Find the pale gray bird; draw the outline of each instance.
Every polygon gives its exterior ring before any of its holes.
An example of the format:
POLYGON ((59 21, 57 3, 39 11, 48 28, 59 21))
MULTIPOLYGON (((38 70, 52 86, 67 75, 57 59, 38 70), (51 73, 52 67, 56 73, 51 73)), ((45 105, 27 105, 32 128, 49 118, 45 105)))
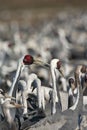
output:
POLYGON ((25 67, 30 65, 35 64, 47 67, 49 67, 49 64, 47 63, 42 62, 44 61, 40 61, 35 59, 30 55, 27 55, 23 56, 20 60, 19 58, 18 65, 15 77, 13 82, 11 86, 11 88, 8 93, 9 96, 12 96, 13 95, 16 88, 16 84, 18 80, 20 77, 21 73, 24 69, 25 67))
POLYGON ((40 89, 39 93, 41 93, 41 101, 43 105, 42 106, 44 110, 45 108, 46 102, 45 104, 46 100, 49 101, 50 99, 50 92, 52 95, 51 94, 52 97, 52 107, 51 105, 52 109, 51 108, 52 112, 50 113, 55 114, 56 112, 56 104, 58 101, 61 107, 61 102, 59 90, 57 85, 56 82, 58 74, 57 73, 58 73, 57 70, 64 76, 63 73, 63 71, 61 63, 59 59, 52 59, 50 64, 50 68, 52 80, 52 88, 51 88, 44 86, 41 85, 41 86, 42 87, 36 86, 40 88, 39 91, 40 89), (57 76, 55 75, 57 74, 57 76))
POLYGON ((8 129, 12 130, 10 129, 17 130, 16 123, 14 121, 16 112, 16 108, 19 108, 23 106, 19 104, 18 104, 11 100, 14 99, 16 98, 14 98, 10 96, 9 96, 3 92, 4 91, 0 89, 0 103, 1 111, 0 111, 4 119, 8 124, 8 129))

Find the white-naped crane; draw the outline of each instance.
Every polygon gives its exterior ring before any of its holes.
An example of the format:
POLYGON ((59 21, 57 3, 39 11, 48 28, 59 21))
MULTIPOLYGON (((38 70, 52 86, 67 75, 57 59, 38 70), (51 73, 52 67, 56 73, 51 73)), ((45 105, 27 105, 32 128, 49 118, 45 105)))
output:
MULTIPOLYGON (((52 78, 52 82, 53 88, 48 88, 42 87, 40 81, 35 74, 31 74, 29 77, 28 81, 29 81, 27 85, 27 89, 23 90, 24 91, 23 94, 25 95, 23 95, 26 99, 28 94, 28 93, 32 93, 31 88, 30 90, 31 86, 31 85, 34 80, 39 81, 36 83, 40 85, 37 87, 37 90, 34 90, 33 93, 37 94, 38 98, 39 109, 41 106, 41 102, 43 105, 42 104, 43 109, 45 107, 44 103, 44 101, 45 103, 44 98, 47 98, 47 96, 49 97, 49 95, 50 97, 49 92, 52 90, 53 94, 52 102, 54 103, 52 109, 52 114, 55 114, 56 112, 56 101, 57 103, 59 101, 59 104, 61 104, 59 93, 59 89, 57 92, 56 81, 56 70, 58 69, 63 76, 63 72, 61 63, 59 59, 53 59, 50 64, 50 65, 41 61, 37 60, 35 60, 37 61, 33 60, 33 56, 32 58, 32 60, 31 65, 33 63, 35 63, 39 65, 50 67, 52 78), (43 92, 46 91, 44 92, 48 92, 48 95, 45 95, 47 94, 43 92), (57 100, 56 98, 58 94, 58 100, 58 101, 57 100), (43 95, 45 97, 40 97, 43 95)), ((30 57, 26 56, 25 58, 29 58, 29 59, 25 59, 23 60, 26 65, 30 64, 28 63, 29 61, 27 60, 31 60, 30 58, 32 57, 30 57)), ((27 107, 26 108, 24 113, 27 113, 27 107)), ((26 106, 27 106, 26 101, 25 99, 24 103, 25 101, 26 106)))
POLYGON ((77 89, 77 97, 75 102, 70 108, 66 110, 63 114, 67 116, 66 117, 67 123, 63 126, 61 130, 65 129, 63 130, 65 130, 66 127, 66 129, 70 128, 71 124, 70 120, 71 121, 72 120, 73 125, 74 123, 73 129, 75 129, 78 125, 79 130, 80 130, 80 128, 82 120, 81 121, 83 110, 83 94, 81 82, 81 77, 80 73, 75 73, 75 82, 77 86, 76 85, 77 89))
POLYGON ((17 98, 16 100, 19 101, 21 100, 21 105, 22 103, 24 107, 23 110, 23 115, 27 115, 28 114, 28 105, 31 107, 32 107, 33 110, 33 108, 30 104, 29 101, 27 106, 27 99, 29 98, 29 94, 33 94, 33 95, 37 96, 38 102, 38 107, 40 110, 41 106, 41 87, 40 89, 41 86, 40 81, 37 76, 36 74, 32 73, 27 77, 28 79, 28 81, 20 80, 18 84, 18 88, 21 89, 19 91, 21 92, 17 92, 18 97, 17 98), (34 88, 39 88, 37 90, 35 89, 34 91, 34 88), (34 86, 32 86, 32 83, 34 83, 34 86))
MULTIPOLYGON (((53 88, 53 93, 52 93, 52 97, 54 98, 52 100, 53 103, 52 104, 54 105, 52 106, 52 114, 55 114, 56 113, 56 96, 58 96, 58 100, 59 100, 60 105, 61 105, 61 98, 60 98, 59 90, 56 83, 58 82, 56 80, 57 80, 57 77, 56 76, 57 73, 56 73, 56 70, 60 71, 61 74, 64 76, 63 74, 62 63, 59 59, 53 59, 53 60, 52 59, 50 63, 51 76, 52 76, 52 88, 53 88)), ((61 106, 62 107, 62 106, 61 106)), ((62 108, 61 109, 62 109, 62 108)))
MULTIPOLYGON (((12 96, 13 95, 16 88, 15 88, 18 78, 19 80, 20 75, 26 65, 27 66, 33 64, 33 63, 48 67, 49 67, 49 64, 43 62, 38 60, 35 60, 32 56, 28 55, 26 55, 26 56, 20 59, 19 62, 18 67, 15 78, 11 87, 10 91, 8 92, 8 96, 12 96)), ((51 66, 52 75, 53 77, 56 72, 56 68, 57 69, 62 73, 61 68, 61 64, 57 58, 56 61, 55 59, 53 63, 54 65, 55 66, 51 66)), ((56 90, 57 92, 56 88, 57 90, 56 85, 54 82, 56 82, 56 78, 54 76, 53 81, 53 101, 54 103, 52 113, 53 115, 56 111, 56 102, 54 98, 56 94, 57 96, 57 94, 56 90)), ((11 99, 7 98, 5 103, 4 104, 5 107, 6 102, 9 102, 10 105, 11 99)), ((6 110, 10 111, 8 110, 10 109, 5 109, 3 108, 4 115, 6 112, 6 110)), ((59 98, 60 100, 60 95, 59 98)), ((8 121, 9 123, 9 120, 8 121)))
MULTIPOLYGON (((37 98, 38 103, 38 107, 39 109, 43 109, 44 111, 45 107, 45 100, 49 101, 50 99, 50 95, 49 94, 51 90, 52 92, 52 88, 44 87, 46 86, 41 86, 41 82, 39 78, 38 78, 36 74, 32 73, 28 76, 28 79, 27 84, 24 80, 20 80, 18 84, 18 87, 20 90, 21 91, 16 94, 20 96, 19 97, 15 99, 20 100, 22 97, 21 103, 22 103, 24 107, 23 112, 23 116, 25 114, 26 116, 28 112, 27 102, 28 97, 29 99, 29 94, 35 95, 37 98), (33 86, 32 84, 33 82, 33 86)), ((28 106, 30 106, 31 109, 31 106, 33 110, 33 108, 29 103, 28 106)))
MULTIPOLYGON (((19 62, 16 74, 15 78, 11 87, 7 95, 8 95, 8 97, 4 99, 2 97, 1 100, 1 105, 3 113, 3 114, 11 129, 12 129, 13 125, 14 125, 14 129, 16 130, 15 124, 14 124, 15 112, 11 112, 15 110, 10 108, 15 108, 22 107, 22 105, 18 104, 16 104, 16 103, 12 101, 10 97, 12 97, 13 93, 15 90, 15 85, 17 81, 22 70, 21 70, 23 66, 24 68, 23 63, 23 59, 20 60, 19 61, 19 62)), ((29 57, 30 58, 32 59, 33 58, 29 57)), ((32 61, 28 62, 31 63, 31 62, 32 61)))
POLYGON ((9 98, 14 99, 14 98, 9 96, 5 93, 4 92, 1 88, 0 91, 0 115, 3 116, 2 108, 1 107, 2 101, 6 99, 7 98, 9 98))
POLYGON ((34 59, 31 55, 27 55, 23 56, 23 57, 19 59, 18 64, 18 65, 15 77, 13 82, 11 86, 11 88, 8 93, 9 96, 12 96, 13 92, 15 88, 15 86, 20 76, 22 71, 23 71, 25 67, 30 65, 35 64, 43 66, 49 67, 49 64, 47 63, 45 63, 42 61, 34 59))
POLYGON ((74 81, 75 85, 75 87, 73 83, 73 88, 77 88, 77 92, 76 95, 77 93, 77 98, 75 99, 75 103, 68 109, 74 112, 73 115, 75 112, 77 116, 76 119, 75 124, 77 121, 77 125, 79 128, 80 129, 81 122, 81 118, 79 117, 82 117, 83 107, 83 96, 82 85, 81 81, 82 83, 82 77, 81 73, 84 74, 85 74, 85 71, 83 71, 83 67, 84 69, 83 65, 78 66, 80 65, 78 65, 76 68, 74 75, 75 79, 75 83, 74 81))
MULTIPOLYGON (((20 103, 22 103, 24 107, 23 116, 25 113, 25 116, 28 112, 27 105, 27 99, 29 98, 29 94, 33 94, 33 95, 37 96, 38 106, 39 109, 43 109, 44 110, 45 109, 46 101, 49 101, 50 99, 50 92, 53 91, 53 88, 45 87, 47 86, 42 86, 41 83, 40 79, 38 78, 36 74, 32 73, 28 76, 28 79, 27 84, 24 80, 20 80, 18 84, 19 86, 18 87, 20 90, 21 91, 17 93, 19 93, 19 97, 16 99, 19 100, 22 98, 22 102, 20 103), (31 84, 34 83, 34 85, 31 84)), ((56 94, 56 100, 55 98, 56 102, 58 102, 58 99, 56 94)), ((29 103, 28 105, 30 105, 29 103)))
MULTIPOLYGON (((9 98, 10 97, 12 96, 16 97, 16 92, 17 88, 16 87, 18 86, 16 85, 20 77, 21 73, 25 67, 33 64, 40 64, 38 65, 49 67, 49 64, 48 63, 44 63, 44 62, 39 60, 35 60, 31 55, 27 55, 23 56, 20 60, 19 58, 18 65, 15 77, 10 89, 8 93, 9 98)), ((12 101, 11 100, 11 99, 8 98, 8 100, 12 101)))
POLYGON ((17 128, 15 120, 16 112, 16 108, 19 108, 24 107, 22 105, 18 104, 13 101, 10 100, 10 102, 7 98, 7 101, 5 98, 5 102, 3 99, 1 105, 1 106, 4 117, 5 120, 8 124, 10 130, 13 130, 11 129, 16 130, 17 130, 17 128))
POLYGON ((77 97, 77 95, 78 91, 76 90, 78 90, 76 86, 75 85, 75 81, 73 77, 70 77, 69 80, 69 85, 68 98, 68 108, 72 106, 74 105, 72 104, 75 104, 77 97))
MULTIPOLYGON (((56 103, 59 102, 60 106, 60 107, 62 110, 61 106, 62 108, 61 101, 59 90, 56 81, 57 83, 57 77, 55 76, 58 76, 57 72, 58 74, 57 69, 64 77, 63 73, 63 70, 61 61, 58 59, 52 59, 50 63, 50 68, 52 80, 52 88, 51 88, 44 86, 38 87, 42 89, 41 90, 37 92, 41 93, 41 97, 42 107, 44 110, 45 108, 46 103, 45 105, 46 100, 49 101, 50 99, 50 95, 51 97, 52 104, 51 109, 51 113, 54 114, 56 113, 56 103)), ((36 89, 38 89, 37 87, 36 89)), ((41 83, 40 84, 41 86, 41 83)))
POLYGON ((4 91, 0 89, 0 108, 1 112, 0 110, 2 117, 3 115, 4 120, 2 124, 1 122, 2 125, 1 126, 2 130, 4 127, 3 124, 4 125, 4 124, 5 123, 6 123, 8 124, 8 129, 13 130, 11 129, 16 130, 17 130, 16 122, 14 121, 15 119, 16 112, 16 108, 20 108, 23 106, 14 102, 16 101, 12 101, 12 99, 15 100, 15 98, 7 95, 7 94, 3 92, 4 91))
MULTIPOLYGON (((87 72, 87 67, 84 65, 78 65, 75 70, 74 74, 75 80, 75 82, 73 82, 73 87, 71 87, 77 90, 75 92, 77 93, 75 93, 77 96, 76 100, 75 98, 75 103, 73 104, 74 105, 69 108, 71 109, 75 109, 76 107, 76 103, 77 105, 80 97, 80 93, 78 87, 78 84, 76 83, 80 82, 81 86, 81 90, 82 88, 82 87, 84 80, 83 80, 85 76, 86 70, 87 72)), ((83 101, 84 99, 82 95, 82 99, 83 101)), ((82 91, 81 94, 83 95, 83 93, 82 91)))
MULTIPOLYGON (((75 72, 75 77, 78 77, 76 75, 79 74, 79 76, 80 80, 83 93, 83 107, 85 111, 86 109, 86 107, 85 107, 87 104, 87 95, 84 95, 86 87, 86 73, 87 69, 85 65, 79 65, 78 67, 77 65, 75 72)), ((70 87, 69 92, 69 96, 68 100, 69 98, 68 103, 68 107, 74 108, 72 106, 74 105, 76 101, 79 97, 79 94, 76 82, 75 80, 76 78, 75 79, 71 78, 69 80, 69 85, 70 87)))
POLYGON ((80 80, 81 76, 80 78, 79 74, 76 74, 76 77, 74 77, 78 79, 75 79, 76 81, 77 86, 78 90, 78 97, 74 105, 68 109, 61 113, 62 112, 58 113, 57 113, 46 118, 46 119, 39 122, 33 126, 32 127, 33 130, 39 130, 37 129, 41 128, 42 125, 44 125, 44 129, 46 129, 48 127, 49 129, 54 128, 55 125, 56 129, 64 130, 69 129, 70 129, 72 124, 74 124, 72 127, 72 129, 74 129, 78 126, 76 125, 80 126, 81 123, 80 116, 82 116, 83 111, 82 106, 83 108, 83 95, 82 88, 80 80), (58 122, 61 122, 64 121, 64 123, 61 127, 60 129, 58 126, 58 122))

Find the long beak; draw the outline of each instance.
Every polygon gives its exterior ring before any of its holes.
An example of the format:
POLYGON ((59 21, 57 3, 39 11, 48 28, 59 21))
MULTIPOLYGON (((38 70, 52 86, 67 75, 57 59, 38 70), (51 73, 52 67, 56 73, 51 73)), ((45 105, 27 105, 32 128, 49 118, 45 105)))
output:
POLYGON ((65 78, 64 73, 63 67, 59 68, 61 69, 58 69, 62 76, 65 78))
POLYGON ((11 103, 6 106, 8 108, 22 108, 23 106, 23 105, 15 103, 11 103))
POLYGON ((15 105, 14 103, 15 108, 22 108, 23 106, 23 105, 15 103, 15 105))
POLYGON ((48 68, 50 68, 50 64, 49 64, 37 59, 34 59, 34 64, 35 64, 48 68))
POLYGON ((7 94, 5 94, 5 98, 10 98, 14 100, 17 98, 13 97, 12 97, 7 94))
POLYGON ((35 87, 32 87, 32 93, 35 89, 35 87))

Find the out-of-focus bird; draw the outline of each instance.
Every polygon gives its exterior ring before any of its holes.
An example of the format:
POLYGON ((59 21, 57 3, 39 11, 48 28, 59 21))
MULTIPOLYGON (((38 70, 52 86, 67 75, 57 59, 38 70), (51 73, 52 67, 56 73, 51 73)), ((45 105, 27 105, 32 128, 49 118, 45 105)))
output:
POLYGON ((77 97, 77 91, 78 93, 77 89, 78 90, 76 86, 75 85, 75 80, 73 78, 69 78, 69 88, 70 86, 69 90, 68 95, 69 93, 68 102, 68 108, 74 105, 76 101, 77 97))

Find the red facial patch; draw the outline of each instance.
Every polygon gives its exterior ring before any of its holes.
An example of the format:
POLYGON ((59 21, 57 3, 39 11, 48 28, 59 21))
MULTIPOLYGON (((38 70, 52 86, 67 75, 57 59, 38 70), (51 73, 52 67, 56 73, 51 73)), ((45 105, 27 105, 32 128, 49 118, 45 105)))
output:
POLYGON ((24 60, 23 58, 23 62, 25 65, 29 65, 33 64, 34 60, 32 56, 30 55, 25 55, 24 60))
POLYGON ((62 63, 63 62, 59 61, 57 63, 57 69, 60 69, 62 65, 62 63))

